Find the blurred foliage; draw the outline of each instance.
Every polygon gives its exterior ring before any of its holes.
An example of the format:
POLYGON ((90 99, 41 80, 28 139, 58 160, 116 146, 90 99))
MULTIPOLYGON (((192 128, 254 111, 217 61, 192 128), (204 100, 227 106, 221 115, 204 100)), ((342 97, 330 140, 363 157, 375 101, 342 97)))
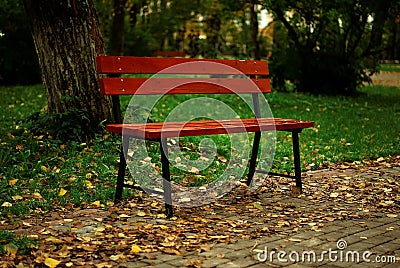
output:
MULTIPOLYGON (((156 51, 184 51, 189 57, 224 57, 245 59, 255 57, 256 45, 252 34, 251 15, 250 9, 252 4, 258 3, 259 21, 263 10, 273 15, 274 21, 259 31, 258 36, 261 57, 270 59, 271 71, 274 89, 294 90, 319 94, 346 95, 354 94, 360 85, 370 81, 370 75, 377 71, 377 67, 381 59, 392 60, 399 59, 400 29, 400 2, 395 0, 381 1, 349 0, 327 1, 317 0, 306 1, 284 0, 239 0, 235 1, 223 0, 197 0, 193 1, 175 0, 125 0, 125 21, 123 45, 125 55, 150 56, 156 51)), ((0 84, 35 83, 40 81, 40 74, 26 17, 21 1, 0 0, 0 84)), ((113 0, 94 0, 104 40, 108 47, 108 54, 112 54, 110 44, 113 19, 113 0)))
POLYGON ((275 28, 276 32, 274 37, 276 41, 272 55, 272 66, 271 70, 275 86, 283 88, 288 80, 297 90, 317 94, 348 95, 355 94, 359 86, 366 82, 370 82, 370 75, 376 71, 382 56, 384 44, 384 30, 390 22, 394 22, 399 13, 400 2, 396 1, 382 1, 378 0, 372 1, 357 0, 323 1, 319 0, 303 1, 285 0, 275 1, 264 1, 265 8, 272 10, 276 23, 275 28))
POLYGON ((40 70, 28 22, 22 2, 13 0, 0 0, 0 85, 21 84, 33 84, 41 81, 40 70))

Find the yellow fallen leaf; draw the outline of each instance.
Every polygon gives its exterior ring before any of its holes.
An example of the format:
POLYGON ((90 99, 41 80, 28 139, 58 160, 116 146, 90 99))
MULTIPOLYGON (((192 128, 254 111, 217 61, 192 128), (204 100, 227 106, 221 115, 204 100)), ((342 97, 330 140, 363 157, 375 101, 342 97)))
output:
POLYGON ((92 183, 88 180, 85 180, 85 183, 87 188, 91 188, 92 187, 92 183))
POLYGON ((331 197, 335 198, 339 196, 339 193, 331 193, 330 196, 331 197))
POLYGON ((56 267, 62 262, 55 259, 51 258, 46 258, 44 264, 49 267, 52 268, 56 267))
POLYGON ((59 192, 59 193, 60 196, 64 196, 67 192, 67 190, 66 190, 62 188, 61 188, 59 192))
POLYGON ((146 216, 146 213, 142 211, 138 211, 137 214, 137 216, 142 217, 146 216))
POLYGON ((131 253, 132 253, 136 254, 141 252, 141 249, 138 245, 134 244, 133 246, 132 244, 131 253))
POLYGON ((18 179, 12 179, 14 180, 9 180, 9 184, 10 186, 14 186, 18 181, 18 179))
POLYGON ((97 207, 100 207, 100 201, 96 201, 91 204, 97 207))
POLYGON ((12 207, 12 204, 8 202, 5 202, 0 206, 5 207, 12 207))
POLYGON ((399 216, 396 214, 387 214, 387 217, 391 218, 395 218, 399 216))
POLYGON ((45 172, 46 172, 50 169, 45 166, 41 166, 41 170, 45 172))
POLYGON ((199 169, 195 167, 192 167, 189 172, 198 174, 199 173, 199 169))
POLYGON ((111 260, 116 261, 120 259, 124 259, 125 257, 123 253, 116 255, 111 255, 110 258, 111 260))

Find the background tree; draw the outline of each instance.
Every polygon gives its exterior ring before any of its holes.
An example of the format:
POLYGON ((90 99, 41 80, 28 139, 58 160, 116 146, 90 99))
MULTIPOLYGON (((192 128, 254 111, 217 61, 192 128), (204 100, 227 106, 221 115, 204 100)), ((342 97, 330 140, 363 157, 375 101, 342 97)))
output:
POLYGON ((383 1, 377 0, 370 1, 358 0, 325 1, 319 0, 302 1, 286 0, 275 1, 269 0, 264 2, 266 8, 272 11, 275 19, 282 23, 285 29, 281 37, 287 34, 288 38, 282 40, 283 45, 273 51, 272 73, 277 81, 288 80, 292 82, 299 91, 323 94, 355 94, 358 86, 365 82, 370 81, 370 74, 375 72, 381 58, 382 51, 382 39, 384 26, 394 7, 399 5, 398 1, 392 0, 383 1))
POLYGON ((77 126, 87 135, 98 129, 100 123, 106 119, 113 120, 111 98, 104 98, 100 96, 96 71, 95 57, 105 53, 105 47, 98 26, 98 21, 92 0, 84 0, 80 1, 72 0, 41 0, 37 1, 29 0, 24 0, 24 6, 29 18, 33 37, 40 64, 48 102, 48 111, 52 114, 57 114, 58 122, 54 122, 61 125, 73 122, 77 126))
POLYGON ((34 48, 33 41, 30 31, 26 14, 25 13, 23 5, 20 1, 10 0, 0 0, 0 85, 21 84, 30 84, 39 83, 41 80, 41 76, 36 53, 34 48))

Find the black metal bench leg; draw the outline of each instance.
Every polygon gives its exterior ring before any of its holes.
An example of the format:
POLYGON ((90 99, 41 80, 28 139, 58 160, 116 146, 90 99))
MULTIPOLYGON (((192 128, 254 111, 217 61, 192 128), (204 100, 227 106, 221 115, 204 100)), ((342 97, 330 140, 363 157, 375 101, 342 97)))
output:
POLYGON ((171 194, 170 171, 168 158, 168 154, 167 139, 163 138, 160 141, 161 160, 162 164, 162 172, 163 182, 163 186, 165 205, 165 213, 168 218, 172 217, 173 215, 172 198, 171 194))
POLYGON ((299 141, 299 135, 298 137, 299 131, 292 131, 293 150, 294 158, 295 177, 296 187, 298 189, 296 189, 301 195, 302 191, 301 170, 300 154, 299 141))
POLYGON ((124 180, 127 163, 126 165, 126 158, 128 150, 129 144, 129 137, 122 136, 122 144, 120 154, 120 159, 118 173, 116 189, 114 202, 117 203, 121 202, 124 184, 124 180))
POLYGON ((255 134, 253 144, 251 157, 250 162, 248 175, 247 180, 247 184, 249 187, 251 183, 255 172, 257 161, 258 151, 260 143, 261 133, 262 132, 255 132, 255 134))

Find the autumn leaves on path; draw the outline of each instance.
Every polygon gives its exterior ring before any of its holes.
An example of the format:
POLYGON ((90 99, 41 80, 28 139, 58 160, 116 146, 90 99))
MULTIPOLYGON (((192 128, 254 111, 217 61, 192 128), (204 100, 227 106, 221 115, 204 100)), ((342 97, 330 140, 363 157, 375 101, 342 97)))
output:
POLYGON ((196 208, 177 208, 173 219, 166 219, 160 203, 139 192, 134 198, 114 207, 103 207, 99 204, 92 204, 90 208, 71 211, 55 211, 41 215, 34 215, 21 219, 8 219, 0 222, 0 229, 14 230, 16 235, 25 235, 37 241, 30 255, 21 255, 11 250, 0 261, 3 265, 32 264, 37 265, 44 264, 50 267, 85 265, 101 267, 111 267, 122 263, 157 258, 160 253, 177 256, 195 252, 209 251, 217 244, 234 244, 239 239, 251 240, 278 235, 288 236, 305 231, 317 232, 327 224, 338 220, 345 221, 371 219, 384 217, 393 218, 400 217, 400 179, 400 156, 384 159, 352 163, 341 163, 324 170, 312 171, 304 174, 304 194, 295 196, 290 192, 291 180, 271 177, 265 179, 263 186, 250 193, 244 183, 229 194, 209 205, 196 208))

